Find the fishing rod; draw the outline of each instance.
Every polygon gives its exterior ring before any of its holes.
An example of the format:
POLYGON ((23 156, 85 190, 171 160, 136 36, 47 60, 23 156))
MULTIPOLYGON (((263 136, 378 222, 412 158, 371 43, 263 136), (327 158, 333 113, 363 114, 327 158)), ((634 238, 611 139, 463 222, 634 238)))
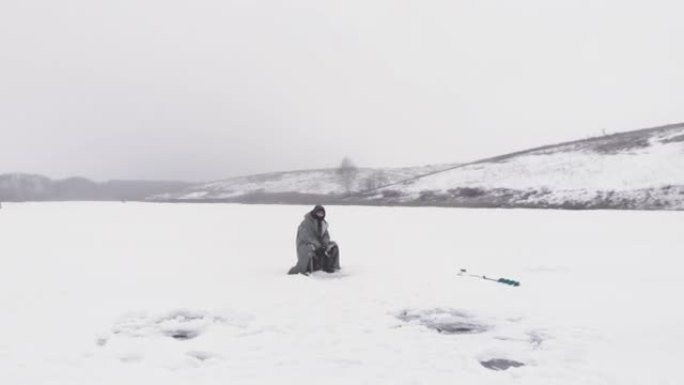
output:
POLYGON ((499 278, 497 279, 488 277, 484 275, 479 275, 468 273, 466 269, 460 269, 458 275, 468 277, 478 278, 495 282, 511 286, 516 287, 520 286, 520 282, 518 281, 506 278, 499 278))

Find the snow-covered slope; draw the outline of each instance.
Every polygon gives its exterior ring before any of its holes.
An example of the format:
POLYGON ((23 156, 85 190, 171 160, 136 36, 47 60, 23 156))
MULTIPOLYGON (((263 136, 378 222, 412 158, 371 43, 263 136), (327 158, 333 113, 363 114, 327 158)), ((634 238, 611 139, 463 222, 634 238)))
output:
POLYGON ((551 145, 463 164, 439 165, 399 169, 357 169, 351 185, 347 187, 335 169, 283 172, 242 177, 191 187, 180 192, 157 195, 150 199, 160 201, 223 201, 261 203, 334 203, 380 205, 412 205, 478 207, 520 207, 553 208, 684 209, 684 123, 551 145))
MULTIPOLYGON (((178 193, 162 194, 151 198, 153 200, 188 201, 217 200, 235 200, 256 195, 267 196, 271 194, 277 195, 290 194, 324 196, 322 195, 339 196, 346 193, 346 187, 336 169, 322 169, 272 173, 233 178, 216 182, 194 186, 178 193)), ((355 170, 355 175, 351 180, 350 191, 357 191, 372 190, 384 185, 391 184, 421 175, 453 167, 455 165, 432 165, 420 167, 389 169, 381 169, 359 168, 355 170)))
POLYGON ((392 203, 525 207, 612 208, 661 208, 684 209, 684 124, 635 131, 544 147, 461 165, 448 170, 379 189, 371 196, 370 201, 392 203))

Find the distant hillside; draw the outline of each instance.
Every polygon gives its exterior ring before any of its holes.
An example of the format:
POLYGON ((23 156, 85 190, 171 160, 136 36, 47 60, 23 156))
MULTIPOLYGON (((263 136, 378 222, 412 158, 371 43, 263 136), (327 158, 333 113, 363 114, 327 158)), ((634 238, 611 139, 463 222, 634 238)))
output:
POLYGON ((103 183, 97 183, 85 178, 76 177, 60 180, 54 180, 40 175, 20 174, 0 174, 0 201, 71 201, 88 200, 97 201, 142 200, 151 195, 172 191, 178 191, 191 185, 183 182, 133 181, 110 181, 103 183))
POLYGON ((479 207, 527 207, 585 209, 611 208, 626 209, 684 209, 684 124, 676 124, 547 146, 464 164, 445 170, 383 187, 354 198, 359 203, 374 204, 479 207))
POLYGON ((349 179, 350 184, 346 185, 343 177, 339 174, 337 169, 308 170, 272 173, 233 178, 211 183, 193 186, 179 192, 155 195, 150 200, 164 201, 237 202, 260 203, 310 203, 314 202, 331 203, 341 202, 343 197, 359 192, 376 190, 381 187, 429 173, 453 167, 453 165, 438 165, 419 167, 391 169, 358 168, 349 179))
POLYGON ((193 186, 178 192, 154 195, 150 200, 177 202, 222 202, 308 204, 316 202, 335 204, 471 207, 594 209, 659 209, 684 210, 684 124, 676 124, 545 146, 462 164, 395 169, 358 169, 351 185, 346 187, 335 169, 283 172, 233 178, 218 182, 193 186))
POLYGON ((20 174, 0 175, 0 201, 51 200, 144 200, 167 202, 216 202, 310 204, 314 203, 337 204, 468 207, 527 208, 684 210, 684 124, 675 124, 540 147, 463 164, 453 164, 394 169, 357 168, 346 179, 335 169, 309 170, 272 173, 232 178, 211 183, 193 185, 181 182, 114 181, 97 184, 82 177, 55 181, 41 176, 20 174))

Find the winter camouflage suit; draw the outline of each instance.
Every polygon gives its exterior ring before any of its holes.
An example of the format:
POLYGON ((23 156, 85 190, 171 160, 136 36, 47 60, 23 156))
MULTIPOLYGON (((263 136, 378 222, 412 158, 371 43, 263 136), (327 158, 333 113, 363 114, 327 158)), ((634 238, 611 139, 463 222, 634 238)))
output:
POLYGON ((330 236, 328 232, 328 225, 325 219, 325 209, 318 204, 313 210, 305 215, 304 219, 298 228, 296 240, 297 260, 297 264, 289 270, 289 274, 307 273, 312 271, 323 270, 330 273, 340 269, 339 258, 339 249, 336 244, 330 240, 330 236), (319 217, 315 214, 321 210, 324 216, 319 217))

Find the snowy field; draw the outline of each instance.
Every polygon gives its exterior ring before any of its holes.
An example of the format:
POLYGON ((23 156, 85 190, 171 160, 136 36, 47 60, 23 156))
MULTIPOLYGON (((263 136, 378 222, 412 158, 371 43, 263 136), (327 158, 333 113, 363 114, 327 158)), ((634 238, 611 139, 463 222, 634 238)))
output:
POLYGON ((188 204, 92 203, 3 204, 0 214, 0 384, 100 385, 105 384, 526 384, 636 384, 681 385, 684 381, 680 366, 684 356, 684 312, 678 298, 684 291, 684 212, 480 210, 419 208, 327 207, 331 235, 341 246, 342 275, 285 276, 295 260, 294 239, 296 228, 309 207, 188 204), (520 280, 518 288, 456 274, 462 267, 474 273, 520 280), (492 371, 481 364, 495 359, 515 361, 525 366, 492 371))

